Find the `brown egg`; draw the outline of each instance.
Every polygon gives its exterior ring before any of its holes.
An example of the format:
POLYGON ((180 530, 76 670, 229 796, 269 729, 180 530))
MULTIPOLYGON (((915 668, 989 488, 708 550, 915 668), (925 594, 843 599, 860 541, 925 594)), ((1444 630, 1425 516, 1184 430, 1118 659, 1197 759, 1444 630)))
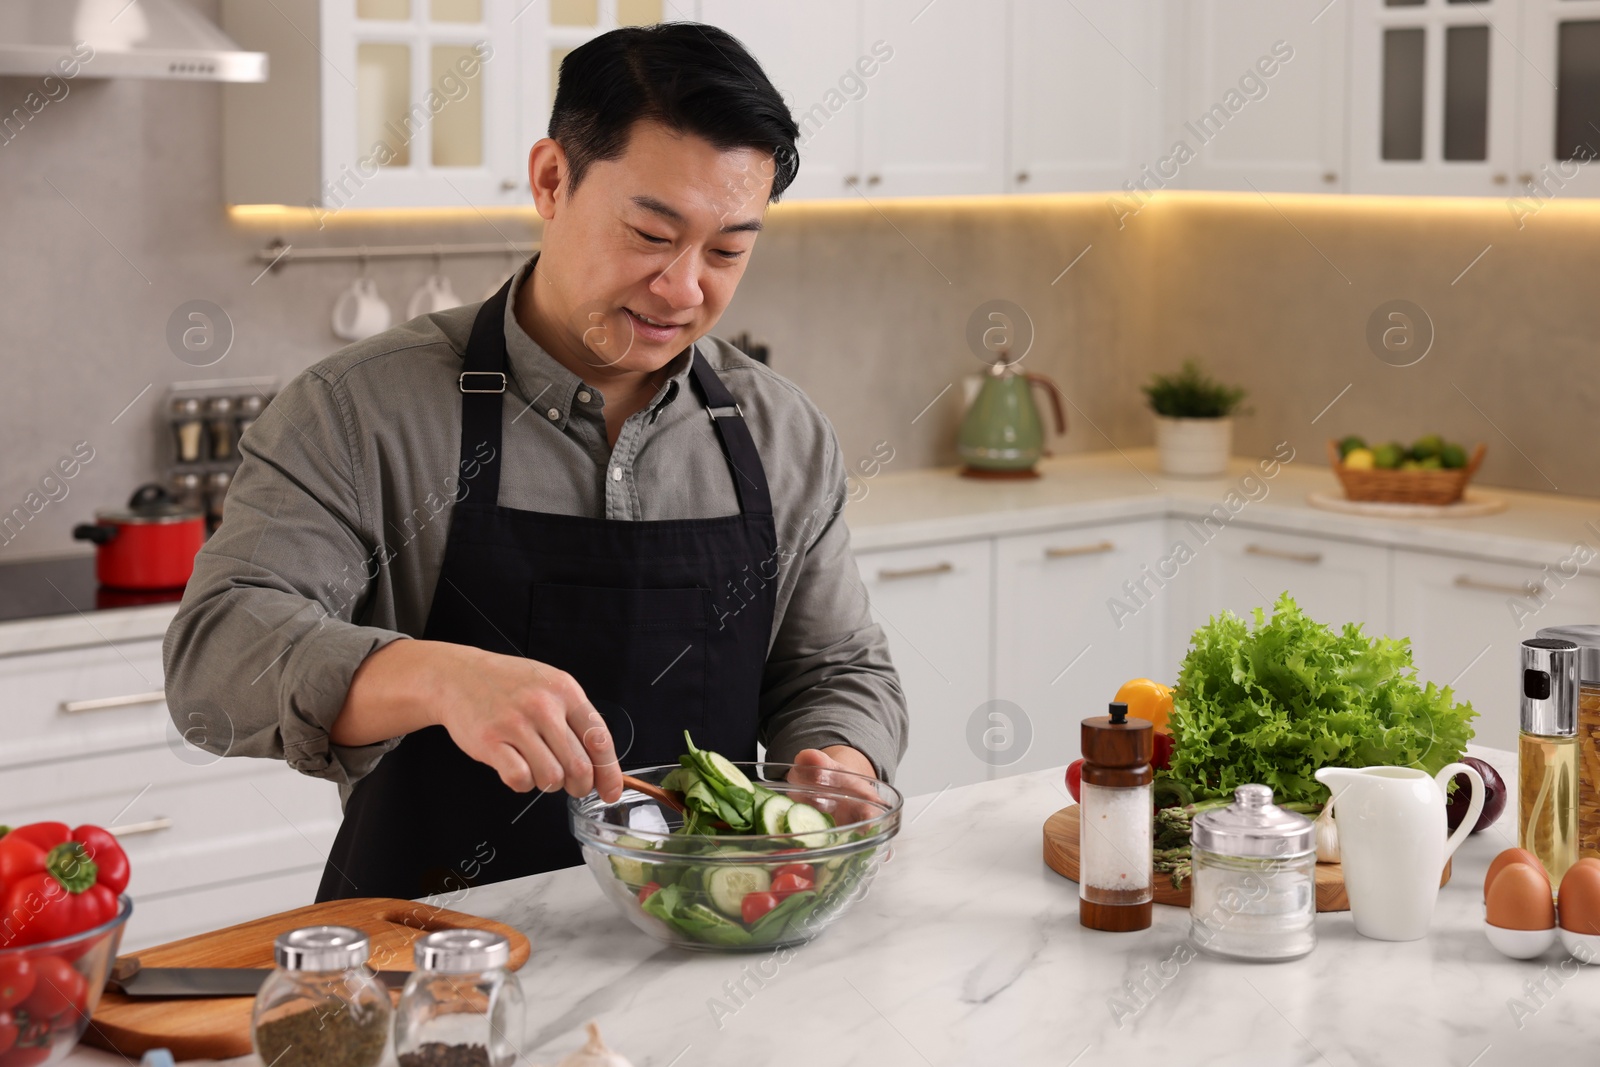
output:
POLYGON ((1570 868, 1563 877, 1560 888, 1560 923, 1563 929, 1576 933, 1593 935, 1600 934, 1600 859, 1589 857, 1581 860, 1570 868))
POLYGON ((1504 867, 1496 876, 1488 891, 1486 919, 1490 925, 1510 930, 1545 930, 1555 927, 1556 915, 1548 881, 1541 870, 1524 863, 1514 862, 1504 867))
POLYGON ((1485 877, 1484 886, 1484 896, 1487 901, 1489 888, 1501 870, 1511 863, 1525 863, 1543 875, 1543 865, 1534 854, 1522 848, 1510 848, 1499 853, 1490 864, 1485 877))

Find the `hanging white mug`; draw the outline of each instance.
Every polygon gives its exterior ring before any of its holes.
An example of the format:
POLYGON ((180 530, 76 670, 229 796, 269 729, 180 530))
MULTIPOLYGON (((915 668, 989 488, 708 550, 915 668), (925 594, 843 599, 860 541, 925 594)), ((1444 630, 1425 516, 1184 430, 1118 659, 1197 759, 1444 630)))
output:
POLYGON ((369 276, 358 277, 336 300, 332 317, 332 330, 339 338, 350 341, 359 341, 390 328, 392 317, 391 309, 379 294, 375 283, 369 276))
POLYGON ((448 279, 440 274, 436 273, 429 276, 411 296, 407 308, 407 317, 412 318, 453 308, 459 306, 462 302, 456 295, 448 279))

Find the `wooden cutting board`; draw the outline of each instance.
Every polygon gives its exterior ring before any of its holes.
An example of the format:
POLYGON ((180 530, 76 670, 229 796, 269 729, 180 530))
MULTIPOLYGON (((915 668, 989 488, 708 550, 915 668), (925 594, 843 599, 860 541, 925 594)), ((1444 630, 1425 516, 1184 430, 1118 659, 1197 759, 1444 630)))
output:
MULTIPOLYGON (((1045 863, 1058 873, 1075 882, 1079 880, 1080 807, 1074 804, 1055 813, 1044 823, 1043 846, 1045 863)), ((1318 912, 1349 911, 1349 905, 1340 864, 1317 863, 1315 870, 1315 886, 1318 912)), ((1167 874, 1156 875, 1153 891, 1154 902, 1185 908, 1190 906, 1190 883, 1186 881, 1183 889, 1174 889, 1167 874)), ((1452 869, 1447 861, 1441 880, 1441 886, 1449 881, 1452 869)))
MULTIPOLYGON (((433 930, 471 927, 503 934, 510 942, 510 965, 513 970, 520 968, 530 956, 530 943, 523 934, 502 923, 413 901, 388 898, 355 898, 310 905, 132 953, 147 967, 273 967, 275 937, 286 930, 315 925, 346 925, 365 931, 371 939, 373 969, 413 970, 412 942, 433 930)), ((252 1053, 250 1025, 254 997, 233 997, 156 1000, 105 992, 96 1008, 82 1042, 137 1060, 148 1049, 166 1047, 179 1059, 223 1059, 252 1053)), ((398 989, 390 993, 398 1001, 398 989)))

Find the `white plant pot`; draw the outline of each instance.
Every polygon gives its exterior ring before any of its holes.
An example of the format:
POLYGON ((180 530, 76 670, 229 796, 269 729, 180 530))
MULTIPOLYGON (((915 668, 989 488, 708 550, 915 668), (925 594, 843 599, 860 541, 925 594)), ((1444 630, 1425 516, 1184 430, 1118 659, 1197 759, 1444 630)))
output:
POLYGON ((1156 434, 1162 472, 1171 475, 1198 477, 1214 477, 1226 474, 1231 451, 1233 423, 1231 417, 1213 418, 1175 418, 1156 415, 1156 434))

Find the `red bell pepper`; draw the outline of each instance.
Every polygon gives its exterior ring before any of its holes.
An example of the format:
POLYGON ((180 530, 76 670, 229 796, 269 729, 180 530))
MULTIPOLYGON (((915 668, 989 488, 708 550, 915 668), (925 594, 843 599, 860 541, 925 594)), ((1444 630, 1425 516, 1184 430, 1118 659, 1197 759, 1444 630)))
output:
POLYGON ((63 823, 36 823, 10 830, 0 840, 0 946, 30 945, 69 936, 110 921, 118 912, 118 896, 127 885, 130 864, 113 835, 98 827, 86 825, 71 830, 63 823))

